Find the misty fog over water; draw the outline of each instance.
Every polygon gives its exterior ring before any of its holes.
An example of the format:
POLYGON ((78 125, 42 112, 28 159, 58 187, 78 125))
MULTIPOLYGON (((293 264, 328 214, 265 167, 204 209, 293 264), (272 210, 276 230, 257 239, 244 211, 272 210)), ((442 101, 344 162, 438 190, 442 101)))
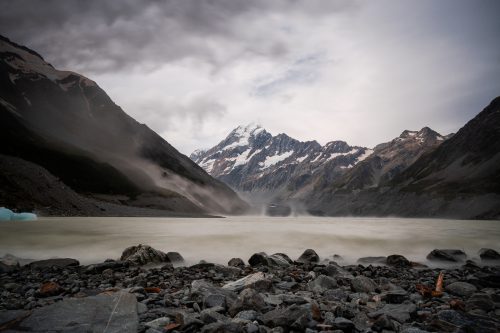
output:
POLYGON ((101 262, 107 258, 118 259, 125 248, 139 243, 146 244, 163 251, 178 251, 191 265, 202 260, 223 264, 233 257, 239 257, 246 261, 253 253, 263 251, 269 254, 280 252, 288 254, 292 259, 296 259, 307 248, 315 249, 322 259, 332 258, 335 253, 344 257, 343 263, 354 263, 357 258, 365 256, 385 256, 393 254, 401 254, 414 261, 425 262, 425 256, 434 248, 454 248, 464 250, 470 258, 478 257, 477 253, 480 248, 496 248, 500 240, 500 221, 476 221, 433 219, 381 218, 272 217, 247 216, 208 219, 180 218, 104 218, 100 217, 58 218, 42 218, 33 222, 0 222, 0 256, 9 253, 22 258, 43 259, 54 257, 68 257, 80 260, 82 264, 101 262))

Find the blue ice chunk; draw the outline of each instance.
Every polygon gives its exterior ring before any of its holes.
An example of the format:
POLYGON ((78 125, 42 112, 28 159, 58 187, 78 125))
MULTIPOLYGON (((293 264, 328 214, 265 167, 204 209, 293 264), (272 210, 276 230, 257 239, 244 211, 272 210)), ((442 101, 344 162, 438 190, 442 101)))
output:
POLYGON ((0 221, 32 221, 37 220, 37 215, 32 213, 28 213, 24 212, 20 213, 16 213, 11 210, 4 207, 0 207, 0 221))

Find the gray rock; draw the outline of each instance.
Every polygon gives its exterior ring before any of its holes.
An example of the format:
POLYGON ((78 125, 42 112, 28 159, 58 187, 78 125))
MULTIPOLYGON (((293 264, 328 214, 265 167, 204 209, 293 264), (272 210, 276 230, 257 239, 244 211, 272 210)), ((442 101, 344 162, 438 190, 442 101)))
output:
POLYGON ((126 261, 134 265, 144 265, 152 263, 170 263, 170 260, 166 253, 155 249, 150 246, 146 245, 138 244, 140 245, 128 247, 124 250, 120 259, 122 261, 126 261))
POLYGON ((30 311, 20 310, 10 310, 6 311, 0 311, 0 331, 4 328, 8 328, 21 321, 25 318, 30 315, 30 311))
POLYGON ((342 317, 338 317, 334 319, 333 326, 336 329, 338 329, 342 331, 343 332, 351 332, 353 331, 355 326, 353 322, 352 321, 342 317))
POLYGON ((112 333, 125 332, 136 333, 138 329, 137 302, 135 296, 129 293, 120 292, 110 295, 100 295, 77 299, 75 298, 68 299, 43 307, 35 309, 30 316, 21 321, 18 327, 23 327, 24 330, 34 332, 101 332, 112 333))
POLYGON ((244 310, 252 310, 259 311, 263 309, 266 305, 263 296, 253 289, 247 288, 242 291, 238 297, 238 298, 229 309, 230 316, 234 316, 238 313, 244 310))
POLYGON ((241 311, 235 315, 235 318, 239 318, 250 321, 255 321, 260 315, 257 311, 253 310, 243 310, 245 311, 241 311))
POLYGON ((334 278, 324 275, 320 275, 315 279, 309 282, 308 285, 308 290, 318 293, 322 293, 326 291, 327 290, 332 289, 337 287, 337 282, 334 278))
POLYGON ((201 321, 202 321, 206 324, 208 324, 218 322, 227 322, 231 319, 219 313, 218 312, 211 309, 206 309, 202 311, 201 310, 200 317, 201 321))
POLYGON ((0 262, 0 273, 8 273, 13 271, 19 267, 12 265, 8 265, 2 262, 0 262))
POLYGON ((485 248, 481 248, 483 249, 480 249, 479 254, 482 261, 500 261, 500 253, 492 249, 485 248))
POLYGON ((404 323, 410 320, 412 316, 416 314, 417 309, 415 304, 409 302, 401 304, 386 304, 380 309, 374 312, 370 313, 368 317, 377 318, 382 315, 385 315, 392 319, 396 320, 400 323, 404 323))
POLYGON ((495 304, 489 295, 484 293, 476 293, 471 296, 466 302, 466 307, 467 311, 478 309, 488 312, 494 309, 495 308, 495 304))
POLYGON ((318 263, 320 260, 320 259, 317 253, 312 249, 306 249, 302 254, 297 260, 297 262, 308 264, 314 263, 318 263))
POLYGON ((203 298, 203 307, 206 308, 211 308, 221 306, 219 307, 225 308, 227 307, 226 298, 226 296, 221 294, 211 294, 203 298))
POLYGON ((247 276, 236 281, 230 282, 226 284, 222 287, 223 289, 238 292, 246 288, 251 288, 260 291, 267 291, 272 289, 272 281, 264 272, 258 272, 253 274, 247 275, 247 276))
POLYGON ((271 327, 289 327, 299 318, 305 315, 310 315, 310 307, 306 305, 292 305, 286 308, 277 308, 273 310, 266 312, 262 317, 262 321, 266 326, 271 327))
POLYGON ((241 323, 229 322, 215 322, 217 323, 212 323, 204 326, 201 330, 202 333, 223 333, 221 332, 228 333, 243 333, 244 331, 244 327, 241 323))
POLYGON ((251 256, 248 261, 249 263, 252 267, 261 266, 267 266, 268 264, 267 257, 268 257, 266 253, 262 252, 258 252, 260 253, 256 253, 251 256))
POLYGON ((445 286, 445 290, 450 293, 459 296, 465 297, 469 297, 477 291, 477 288, 473 285, 469 283, 463 282, 455 282, 445 286))
POLYGON ((396 267, 409 267, 411 266, 410 261, 403 256, 399 255, 391 255, 387 257, 386 261, 387 265, 388 265, 396 267))
POLYGON ((75 266, 79 266, 80 264, 78 260, 69 258, 54 258, 56 259, 51 259, 35 261, 31 262, 28 266, 33 269, 44 269, 54 267, 62 268, 66 267, 75 266))
POLYGON ((194 280, 191 284, 190 299, 198 303, 206 305, 216 306, 215 303, 222 301, 220 295, 223 295, 225 298, 225 305, 230 306, 237 298, 237 294, 230 290, 221 288, 215 286, 209 282, 204 280, 194 280), (205 304, 207 301, 207 297, 209 304, 205 304), (220 296, 211 296, 213 295, 218 295, 220 296), (212 304, 211 302, 215 302, 212 304))
POLYGON ((170 318, 166 317, 161 317, 156 319, 145 323, 144 325, 149 328, 157 329, 161 331, 163 327, 167 325, 171 322, 170 318))
POLYGON ((416 327, 406 327, 408 328, 403 328, 401 331, 401 333, 431 333, 429 332, 416 327))
POLYGON ((228 266, 235 267, 244 267, 245 265, 244 261, 242 259, 238 258, 233 258, 228 262, 228 266))
POLYGON ((399 289, 395 290, 391 290, 385 293, 385 299, 387 303, 394 304, 399 304, 403 303, 407 298, 408 300, 408 294, 405 290, 399 289))
POLYGON ((465 260, 467 256, 466 255, 462 250, 454 249, 435 249, 428 254, 426 258, 430 261, 434 261, 457 262, 461 262, 465 260))
POLYGON ((252 255, 249 260, 249 264, 254 267, 258 266, 279 267, 289 267, 293 263, 291 259, 285 254, 281 253, 277 253, 269 256, 264 252, 260 252, 252 255))
POLYGON ((179 254, 181 253, 175 252, 167 252, 166 255, 171 263, 178 264, 183 263, 185 262, 184 258, 179 254))
POLYGON ((354 278, 350 281, 350 282, 352 290, 356 292, 364 292, 368 293, 370 292, 374 292, 377 287, 378 287, 376 283, 371 279, 367 277, 363 276, 358 276, 354 278))

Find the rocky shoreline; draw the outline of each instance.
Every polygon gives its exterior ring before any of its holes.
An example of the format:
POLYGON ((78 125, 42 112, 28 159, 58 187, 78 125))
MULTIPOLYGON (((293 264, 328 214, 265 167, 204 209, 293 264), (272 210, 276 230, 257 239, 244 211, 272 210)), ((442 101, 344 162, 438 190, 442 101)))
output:
POLYGON ((428 254, 427 260, 454 263, 453 268, 432 268, 409 261, 402 256, 360 258, 357 265, 342 266, 331 260, 321 260, 314 250, 306 250, 296 261, 281 253, 270 255, 259 253, 252 255, 247 264, 241 259, 233 258, 225 265, 202 262, 188 267, 182 265, 183 257, 177 252, 163 253, 144 244, 125 249, 120 260, 107 260, 102 263, 84 266, 74 259, 50 259, 27 263, 14 257, 4 257, 0 264, 0 332, 241 332, 403 332, 407 333, 438 332, 500 332, 500 255, 493 249, 485 249, 480 252, 481 262, 468 261, 466 254, 459 250, 435 250, 428 254))

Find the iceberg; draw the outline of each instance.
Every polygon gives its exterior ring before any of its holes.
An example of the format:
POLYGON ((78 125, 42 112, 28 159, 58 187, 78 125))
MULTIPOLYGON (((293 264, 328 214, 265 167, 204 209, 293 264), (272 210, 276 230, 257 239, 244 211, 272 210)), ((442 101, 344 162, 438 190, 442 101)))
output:
POLYGON ((0 221, 33 221, 37 220, 37 215, 33 213, 21 212, 23 213, 16 213, 9 209, 4 207, 0 207, 0 221))

